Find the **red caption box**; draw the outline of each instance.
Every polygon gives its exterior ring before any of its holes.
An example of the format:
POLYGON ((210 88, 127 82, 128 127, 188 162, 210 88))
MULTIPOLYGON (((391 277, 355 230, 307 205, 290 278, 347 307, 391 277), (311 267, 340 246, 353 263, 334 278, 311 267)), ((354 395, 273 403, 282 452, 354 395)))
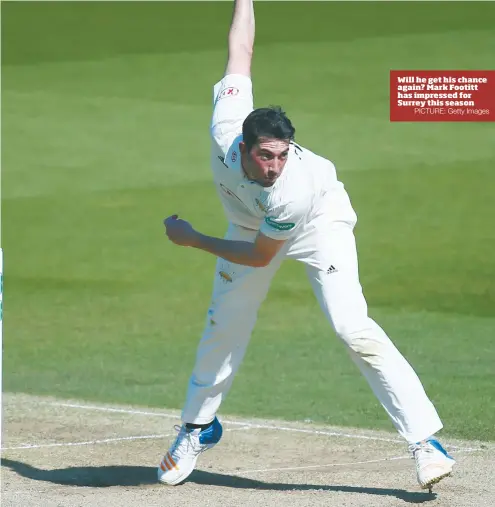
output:
POLYGON ((495 121, 495 70, 475 71, 470 70, 462 71, 430 71, 392 70, 390 74, 390 121, 396 122, 433 121, 469 121, 480 122, 495 121))

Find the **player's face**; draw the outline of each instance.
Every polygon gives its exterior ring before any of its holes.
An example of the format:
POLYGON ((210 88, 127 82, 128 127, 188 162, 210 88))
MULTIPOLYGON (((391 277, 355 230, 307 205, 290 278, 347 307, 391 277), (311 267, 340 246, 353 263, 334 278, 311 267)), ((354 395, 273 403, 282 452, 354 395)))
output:
POLYGON ((241 148, 242 156, 242 166, 248 178, 265 187, 269 187, 273 185, 281 174, 284 167, 287 161, 289 151, 290 141, 270 138, 260 138, 257 144, 254 145, 250 152, 241 148))

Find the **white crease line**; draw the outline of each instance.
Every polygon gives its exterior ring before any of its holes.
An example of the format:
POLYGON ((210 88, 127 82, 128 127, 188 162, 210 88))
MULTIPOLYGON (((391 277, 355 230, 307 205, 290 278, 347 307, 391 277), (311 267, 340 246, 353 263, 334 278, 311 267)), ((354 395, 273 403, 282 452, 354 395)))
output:
POLYGON ((266 469, 250 470, 244 471, 238 472, 240 471, 233 472, 234 475, 243 475, 255 473, 260 473, 276 471, 300 470, 305 469, 321 468, 328 467, 349 466, 365 464, 396 460, 404 459, 408 459, 410 456, 401 456, 397 457, 387 458, 381 459, 371 460, 356 462, 340 463, 336 463, 316 465, 312 465, 293 467, 272 468, 266 469))
MULTIPOLYGON (((297 428, 251 423, 244 421, 234 421, 226 419, 222 419, 223 423, 248 427, 254 429, 266 429, 320 435, 342 437, 346 438, 388 442, 400 444, 404 444, 402 439, 392 439, 380 437, 374 437, 365 435, 351 434, 321 430, 316 430, 297 428)), ((181 419, 179 415, 167 413, 142 411, 85 405, 62 403, 54 403, 46 402, 50 405, 81 409, 102 411, 104 412, 123 413, 137 415, 144 415, 177 419, 181 419)))
MULTIPOLYGON (((354 439, 389 442, 404 445, 404 440, 398 438, 394 439, 355 434, 349 434, 341 432, 336 432, 321 430, 315 430, 253 423, 246 421, 234 421, 226 419, 221 419, 224 423, 244 427, 240 429, 264 429, 303 433, 316 435, 333 436, 354 439)), ((180 421, 180 415, 163 412, 157 412, 143 411, 86 405, 55 402, 46 402, 46 404, 71 408, 94 410, 106 412, 121 413, 136 415, 145 415, 175 419, 180 421)), ((445 447, 456 451, 483 450, 478 448, 464 448, 455 445, 445 444, 445 447)))
POLYGON ((46 404, 53 406, 58 406, 72 408, 101 411, 105 412, 122 413, 137 415, 143 415, 163 417, 168 418, 180 420, 180 415, 174 414, 154 412, 112 408, 106 407, 74 404, 54 402, 46 402, 46 404))
MULTIPOLYGON (((282 471, 297 470, 312 469, 330 467, 350 466, 382 462, 406 459, 410 459, 411 455, 407 455, 403 456, 399 456, 395 457, 371 460, 355 462, 341 463, 336 463, 317 465, 310 465, 294 467, 286 467, 239 471, 229 472, 233 475, 241 476, 244 475, 258 473, 282 471)), ((482 448, 468 448, 464 449, 460 449, 456 452, 473 452, 486 450, 482 448)))
MULTIPOLYGON (((27 444, 15 447, 5 447, 0 449, 1 451, 43 448, 53 447, 76 446, 94 445, 108 443, 123 441, 141 440, 150 439, 157 439, 169 437, 175 435, 173 432, 169 434, 157 435, 145 435, 141 436, 119 437, 99 440, 83 442, 56 443, 48 444, 27 444)), ((224 431, 239 431, 249 429, 251 428, 246 426, 245 427, 233 428, 228 428, 224 431)))
POLYGON ((149 435, 137 436, 121 437, 98 440, 82 442, 55 443, 49 444, 28 444, 20 446, 14 447, 4 447, 0 449, 3 451, 10 450, 29 449, 44 448, 53 447, 76 446, 81 446, 92 445, 116 442, 121 441, 139 440, 150 439, 157 439, 169 437, 173 434, 163 434, 161 435, 149 435))
POLYGON ((310 434, 316 435, 335 436, 348 438, 355 439, 360 439, 376 441, 381 441, 395 443, 403 443, 403 441, 398 439, 391 439, 380 437, 373 437, 364 435, 354 434, 348 434, 339 432, 335 432, 323 430, 314 430, 288 427, 257 424, 250 424, 251 428, 256 429, 256 428, 263 429, 270 429, 282 431, 294 432, 310 434))

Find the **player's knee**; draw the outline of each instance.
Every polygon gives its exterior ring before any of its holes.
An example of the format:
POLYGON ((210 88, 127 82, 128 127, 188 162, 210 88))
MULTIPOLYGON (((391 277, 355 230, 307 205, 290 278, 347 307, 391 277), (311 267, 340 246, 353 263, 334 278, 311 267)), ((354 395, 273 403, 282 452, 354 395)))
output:
POLYGON ((349 326, 336 329, 337 334, 349 349, 365 361, 371 364, 379 364, 387 354, 387 350, 391 344, 390 340, 386 336, 378 327, 370 325, 358 328, 349 326))
POLYGON ((367 319, 361 319, 361 323, 356 319, 345 318, 335 319, 335 317, 332 321, 334 329, 338 337, 342 340, 350 347, 357 337, 364 335, 369 334, 367 328, 369 327, 368 324, 367 319))
POLYGON ((233 372, 232 365, 226 361, 222 362, 224 363, 218 364, 196 365, 190 380, 191 384, 196 387, 206 388, 210 389, 223 383, 229 380, 233 372))

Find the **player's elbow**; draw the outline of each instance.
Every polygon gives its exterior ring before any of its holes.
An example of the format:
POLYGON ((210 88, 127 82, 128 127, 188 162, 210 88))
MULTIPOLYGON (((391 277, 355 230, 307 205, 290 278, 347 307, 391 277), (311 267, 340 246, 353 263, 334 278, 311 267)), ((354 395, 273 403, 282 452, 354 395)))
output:
POLYGON ((242 59, 251 61, 253 56, 253 50, 254 46, 253 41, 247 38, 241 41, 237 39, 238 40, 229 40, 228 55, 229 59, 235 60, 238 59, 242 59))
POLYGON ((253 13, 246 15, 241 18, 234 20, 228 35, 228 47, 229 55, 246 54, 250 57, 252 56, 255 38, 255 22, 253 13))
POLYGON ((265 267, 269 265, 269 262, 263 261, 265 260, 261 260, 255 259, 257 260, 254 260, 250 263, 251 267, 260 268, 261 268, 265 267))
POLYGON ((271 257, 264 255, 256 255, 252 260, 251 266, 259 268, 268 266, 272 260, 272 257, 271 257))

